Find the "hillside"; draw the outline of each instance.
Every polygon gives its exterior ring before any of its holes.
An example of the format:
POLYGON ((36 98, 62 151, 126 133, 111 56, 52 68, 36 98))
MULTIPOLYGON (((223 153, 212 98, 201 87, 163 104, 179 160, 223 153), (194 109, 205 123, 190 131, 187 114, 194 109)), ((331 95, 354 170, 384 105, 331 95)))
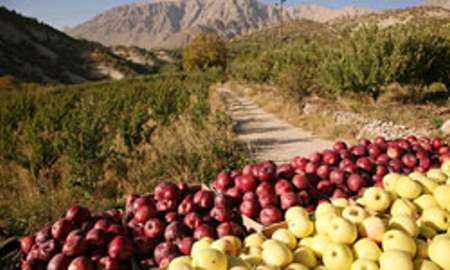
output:
POLYGON ((30 18, 25 17, 0 6, 0 76, 7 74, 11 75, 22 81, 45 83, 73 83, 110 78, 117 79, 144 73, 149 73, 157 68, 151 61, 144 62, 133 59, 126 59, 114 53, 108 48, 96 43, 75 39, 49 26, 30 18))
MULTIPOLYGON (((153 48, 179 48, 185 46, 197 32, 215 32, 226 38, 231 38, 278 24, 280 20, 279 10, 273 6, 263 4, 255 0, 236 0, 230 1, 208 0, 166 0, 136 3, 118 7, 105 12, 86 22, 67 31, 69 35, 99 42, 105 45, 122 45, 135 46, 148 49, 153 48)), ((318 6, 312 5, 287 9, 285 18, 289 20, 304 18, 321 22, 325 22, 338 18, 347 18, 369 13, 365 10, 348 7, 337 10, 329 9, 318 6)))
POLYGON ((446 0, 425 0, 423 4, 423 5, 428 6, 442 7, 443 8, 450 9, 450 1, 446 0))

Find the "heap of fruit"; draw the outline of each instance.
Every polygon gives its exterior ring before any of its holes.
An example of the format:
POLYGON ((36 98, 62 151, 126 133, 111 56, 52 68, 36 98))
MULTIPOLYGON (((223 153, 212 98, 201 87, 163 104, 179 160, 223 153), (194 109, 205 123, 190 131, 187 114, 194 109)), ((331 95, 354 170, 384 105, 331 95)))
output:
POLYGON ((289 208, 285 214, 285 228, 280 228, 270 235, 255 233, 246 237, 243 243, 236 237, 228 236, 215 240, 205 238, 193 244, 191 255, 176 258, 169 265, 168 270, 188 270, 192 269, 213 270, 243 270, 247 269, 268 270, 276 269, 295 270, 315 269, 342 270, 429 270, 450 269, 450 160, 444 163, 441 169, 432 169, 425 174, 417 172, 404 176, 393 173, 386 175, 383 180, 386 189, 378 187, 370 187, 355 201, 343 198, 320 204, 311 216, 304 208, 298 206, 289 208))
MULTIPOLYGON (((431 175, 440 173, 434 169, 450 156, 450 148, 439 139, 418 139, 414 137, 389 141, 378 137, 372 142, 364 140, 359 144, 350 146, 342 142, 337 142, 331 149, 305 157, 296 157, 288 164, 277 165, 269 160, 255 165, 247 165, 241 170, 234 170, 230 172, 221 172, 211 184, 211 189, 207 187, 189 186, 182 184, 161 183, 155 189, 154 194, 142 196, 130 195, 127 199, 124 216, 120 211, 111 210, 92 216, 87 209, 76 207, 69 209, 64 217, 53 224, 45 227, 35 235, 22 238, 22 250, 24 257, 21 269, 66 269, 65 265, 71 265, 70 270, 82 270, 99 269, 106 270, 129 269, 130 265, 137 265, 143 270, 166 266, 174 257, 190 254, 193 241, 208 237, 212 239, 224 236, 235 236, 242 239, 248 234, 241 217, 245 216, 265 226, 281 222, 289 209, 296 206, 301 206, 311 213, 319 203, 362 195, 364 188, 375 186, 379 187, 383 186, 382 178, 390 172, 406 174, 414 172, 411 176, 423 187, 420 191, 432 188, 431 182, 423 179, 416 174, 427 171, 431 175)), ((401 208, 397 202, 394 209, 401 208)))

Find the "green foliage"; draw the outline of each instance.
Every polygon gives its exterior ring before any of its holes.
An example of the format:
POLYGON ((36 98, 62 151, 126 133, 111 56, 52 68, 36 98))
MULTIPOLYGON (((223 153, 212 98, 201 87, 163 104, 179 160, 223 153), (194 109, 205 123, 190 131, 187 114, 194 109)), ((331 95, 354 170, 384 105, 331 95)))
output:
POLYGON ((211 33, 200 33, 195 37, 189 45, 185 47, 183 58, 184 56, 184 60, 183 64, 186 71, 206 70, 212 67, 219 67, 225 70, 227 65, 227 48, 225 43, 217 34, 211 33))

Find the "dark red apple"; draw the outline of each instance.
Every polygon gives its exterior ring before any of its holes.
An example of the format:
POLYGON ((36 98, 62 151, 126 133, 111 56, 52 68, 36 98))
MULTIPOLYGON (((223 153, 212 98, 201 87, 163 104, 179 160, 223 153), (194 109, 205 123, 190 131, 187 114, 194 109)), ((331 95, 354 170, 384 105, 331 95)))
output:
POLYGON ((298 195, 294 192, 286 192, 280 195, 280 197, 281 209, 286 210, 291 207, 300 204, 300 199, 298 195))
POLYGON ((336 165, 339 161, 339 158, 337 154, 329 150, 327 151, 325 151, 323 155, 323 162, 327 165, 332 166, 336 165))
POLYGON ((202 221, 202 218, 198 213, 192 212, 188 214, 183 218, 183 223, 192 230, 196 229, 197 227, 201 225, 202 221))
POLYGON ((46 263, 43 261, 39 259, 34 258, 32 259, 23 261, 21 264, 21 269, 24 270, 45 270, 46 268, 46 263))
POLYGON ((238 187, 235 187, 228 189, 225 194, 230 197, 238 201, 240 201, 242 199, 242 195, 241 191, 238 187))
POLYGON ((372 162, 369 158, 365 157, 360 157, 356 162, 356 166, 368 172, 372 171, 373 167, 373 163, 372 162))
POLYGON ((227 208, 231 207, 233 203, 231 198, 224 194, 220 193, 216 195, 214 201, 214 206, 216 207, 223 208, 227 208))
POLYGON ((244 175, 237 178, 236 186, 244 192, 252 191, 252 190, 256 189, 258 183, 256 179, 252 176, 248 175, 244 175))
POLYGON ((121 236, 115 236, 110 242, 108 246, 108 254, 111 258, 125 261, 130 259, 133 254, 133 245, 132 241, 125 237, 121 236))
POLYGON ((178 216, 177 212, 167 212, 164 217, 165 221, 168 223, 170 223, 178 220, 178 216))
POLYGON ((184 255, 185 255, 189 256, 191 253, 191 248, 194 242, 194 239, 190 237, 185 237, 181 239, 180 238, 177 242, 176 240, 176 245, 179 251, 184 255))
POLYGON ((335 184, 336 185, 341 185, 345 183, 346 177, 345 173, 343 170, 337 169, 331 172, 329 176, 330 182, 335 184))
POLYGON ((309 154, 307 158, 313 163, 320 163, 322 160, 322 156, 319 152, 316 152, 309 154))
POLYGON ((193 200, 194 204, 198 205, 200 207, 205 209, 209 209, 213 206, 214 202, 214 193, 210 191, 202 190, 201 190, 196 193, 195 194, 193 200))
POLYGON ((300 190, 303 190, 308 188, 310 184, 310 182, 307 175, 304 173, 300 174, 297 174, 293 177, 292 182, 295 187, 300 190))
POLYGON ((363 188, 365 184, 364 179, 358 174, 352 174, 348 177, 347 181, 347 185, 350 191, 355 192, 357 192, 363 188))
POLYGON ((152 238, 156 238, 163 235, 164 229, 164 224, 160 219, 156 218, 151 218, 145 223, 144 228, 144 233, 147 237, 152 238))
POLYGON ((21 237, 19 241, 20 242, 20 246, 21 250, 24 254, 27 254, 31 249, 34 244, 34 237, 30 235, 22 237, 21 237))
POLYGON ((99 259, 96 266, 96 270, 121 270, 120 264, 118 260, 106 256, 99 259))
POLYGON ((387 148, 387 154, 390 159, 399 159, 403 153, 403 152, 402 148, 397 145, 392 145, 387 148))
POLYGON ((168 242, 162 242, 155 247, 154 252, 154 259, 157 264, 162 265, 163 261, 166 259, 172 259, 178 254, 177 249, 174 243, 168 242))
POLYGON ((275 177, 276 176, 276 172, 275 167, 274 167, 270 165, 265 165, 267 166, 262 166, 257 172, 256 177, 260 180, 258 181, 265 182, 272 181, 275 177))
POLYGON ((216 186, 219 190, 223 190, 223 191, 231 187, 233 183, 232 179, 228 174, 227 172, 223 171, 217 175, 216 182, 216 186))
POLYGON ((417 164, 417 160, 415 156, 411 154, 406 154, 402 156, 402 162, 406 167, 410 168, 414 168, 417 164))
POLYGON ((259 197, 259 204, 260 204, 262 208, 266 208, 269 206, 274 206, 278 205, 279 202, 277 196, 273 193, 271 194, 264 194, 259 197))
POLYGON ((90 219, 91 215, 90 211, 86 208, 79 206, 73 206, 69 208, 66 213, 65 218, 66 219, 75 223, 76 224, 80 224, 90 219))
POLYGON ((281 222, 283 218, 282 213, 279 208, 278 208, 274 206, 269 206, 265 208, 260 212, 260 222, 264 225, 268 225, 276 223, 281 222))
POLYGON ((59 241, 63 241, 72 230, 73 229, 72 222, 68 220, 63 218, 55 222, 52 227, 51 232, 53 238, 59 241))
POLYGON ((367 156, 368 152, 367 150, 367 146, 363 145, 356 145, 356 147, 355 145, 351 151, 352 154, 358 157, 367 156))
POLYGON ((291 179, 292 178, 294 174, 294 170, 292 166, 289 164, 283 164, 279 166, 278 167, 276 170, 276 174, 278 178, 289 179, 291 179))
POLYGON ((253 200, 254 201, 243 201, 241 204, 239 209, 240 209, 241 214, 246 216, 250 218, 255 218, 258 216, 260 209, 258 202, 253 200))
POLYGON ((147 202, 145 198, 143 197, 139 197, 135 199, 134 199, 131 206, 131 211, 129 212, 135 213, 139 207, 140 207, 147 204, 147 202))
POLYGON ((249 176, 253 176, 253 166, 251 165, 245 165, 243 169, 242 170, 242 175, 249 176))
POLYGON ((341 141, 336 141, 338 142, 335 142, 333 146, 333 150, 339 152, 340 150, 344 150, 347 149, 347 146, 345 142, 341 141))
POLYGON ((156 208, 152 205, 143 205, 139 207, 134 214, 134 219, 139 222, 141 223, 145 223, 148 219, 155 216, 156 212, 156 208))
POLYGON ((218 226, 217 227, 216 232, 217 230, 217 235, 219 238, 225 236, 230 235, 234 235, 233 232, 233 226, 231 222, 224 222, 226 223, 222 223, 218 226))
POLYGON ((82 256, 81 256, 74 259, 73 259, 68 268, 68 270, 95 270, 95 268, 94 264, 89 258, 82 256))
POLYGON ((390 159, 388 155, 386 154, 382 154, 380 155, 376 158, 376 162, 374 162, 378 165, 382 165, 387 166, 389 163, 390 159))
POLYGON ((113 225, 109 226, 107 231, 106 231, 109 235, 118 236, 118 235, 122 236, 126 236, 127 234, 126 228, 121 225, 117 224, 111 224, 113 225))
POLYGON ((103 230, 95 229, 91 229, 86 235, 86 240, 90 245, 95 246, 100 246, 104 245, 107 241, 108 239, 107 233, 103 230))
POLYGON ((315 174, 317 170, 319 165, 318 164, 313 162, 308 162, 310 163, 306 164, 305 168, 305 172, 308 174, 315 174))
POLYGON ((175 184, 171 183, 160 183, 155 187, 155 191, 154 194, 156 200, 178 200, 179 198, 180 192, 178 188, 175 184))
POLYGON ((184 198, 178 207, 178 214, 183 215, 185 215, 190 212, 194 209, 193 196, 191 193, 184 198))
POLYGON ((102 230, 107 231, 110 225, 111 227, 112 223, 109 219, 100 219, 94 224, 93 228, 97 229, 101 229, 102 230))
POLYGON ((268 182, 263 182, 259 184, 256 190, 256 194, 259 196, 261 196, 265 194, 273 194, 275 193, 275 189, 274 189, 273 185, 268 182))
POLYGON ((79 236, 75 236, 70 239, 66 240, 64 244, 62 249, 62 253, 66 256, 71 257, 82 255, 86 252, 88 248, 88 244, 84 237, 79 236))
POLYGON ((278 195, 280 195, 285 192, 292 191, 293 189, 292 185, 288 180, 284 179, 280 179, 276 182, 275 187, 275 193, 278 195))
POLYGON ((40 255, 39 258, 45 261, 48 261, 55 255, 60 251, 61 247, 59 243, 56 240, 52 239, 51 239, 39 245, 39 251, 40 255))
POLYGON ((224 222, 228 221, 232 219, 232 212, 230 208, 224 208, 214 207, 210 212, 210 216, 212 217, 216 220, 220 222, 224 222))
POLYGON ((155 246, 155 242, 151 239, 150 239, 145 236, 138 236, 133 239, 134 248, 135 252, 136 253, 140 256, 144 256, 149 255, 151 251, 155 246))
POLYGON ((174 241, 183 237, 186 236, 187 232, 187 228, 186 227, 183 223, 176 221, 175 221, 166 226, 164 233, 164 237, 166 240, 167 241, 174 241))
POLYGON ((389 161, 389 165, 388 165, 391 171, 396 172, 400 172, 402 168, 402 161, 400 159, 396 158, 397 159, 393 159, 389 161))
POLYGON ((388 172, 387 168, 385 166, 377 165, 375 171, 375 175, 381 177, 385 176, 388 172))
POLYGON ((335 184, 327 180, 321 180, 317 185, 317 190, 322 194, 323 194, 328 197, 331 196, 334 191, 335 187, 335 184))
POLYGON ((69 257, 67 257, 60 253, 60 254, 55 255, 49 262, 47 266, 47 270, 67 270, 71 260, 69 257))
POLYGON ((243 196, 243 200, 246 201, 255 201, 257 200, 257 196, 253 191, 250 191, 246 192, 243 196))
POLYGON ((373 157, 371 158, 376 158, 381 155, 382 152, 379 146, 375 144, 372 144, 368 146, 368 150, 369 156, 373 157))
POLYGON ((299 192, 298 195, 300 202, 301 205, 303 206, 308 205, 311 201, 311 197, 309 193, 305 190, 303 190, 299 192))
POLYGON ((178 205, 176 200, 160 200, 156 202, 156 210, 159 212, 176 211, 178 206, 178 205))
POLYGON ((193 237, 195 240, 199 240, 205 237, 209 237, 214 239, 216 234, 214 229, 210 225, 204 224, 202 224, 196 228, 194 232, 193 237))

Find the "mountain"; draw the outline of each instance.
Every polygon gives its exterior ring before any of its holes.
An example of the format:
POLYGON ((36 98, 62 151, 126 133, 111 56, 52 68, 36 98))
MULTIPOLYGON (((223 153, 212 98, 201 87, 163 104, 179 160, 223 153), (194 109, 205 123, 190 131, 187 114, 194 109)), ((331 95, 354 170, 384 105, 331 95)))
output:
POLYGON ((428 6, 442 7, 443 8, 450 9, 450 0, 425 0, 423 4, 423 5, 428 6))
MULTIPOLYGON (((274 6, 262 4, 256 0, 159 0, 136 3, 117 7, 100 14, 92 19, 67 31, 67 33, 75 37, 96 41, 108 46, 117 45, 137 46, 145 49, 158 48, 179 48, 185 45, 199 32, 215 32, 228 39, 262 29, 269 26, 278 24, 281 19, 279 10, 274 6)), ((349 7, 338 10, 327 9, 319 6, 312 5, 286 9, 285 19, 290 20, 302 18, 323 22, 338 18, 353 17, 368 13, 368 11, 349 7)))
POLYGON ((110 78, 116 79, 139 74, 152 72, 156 67, 147 63, 141 63, 120 56, 101 44, 75 39, 49 26, 32 19, 20 15, 0 6, 0 75, 11 75, 21 81, 44 83, 73 83, 110 78))

